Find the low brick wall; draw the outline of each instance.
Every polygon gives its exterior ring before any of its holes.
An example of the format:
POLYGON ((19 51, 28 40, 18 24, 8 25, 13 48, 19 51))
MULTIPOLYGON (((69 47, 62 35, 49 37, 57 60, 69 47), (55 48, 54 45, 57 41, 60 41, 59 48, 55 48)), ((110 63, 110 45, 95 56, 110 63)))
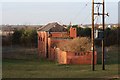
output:
POLYGON ((56 61, 57 59, 57 54, 55 49, 53 48, 51 48, 49 54, 49 60, 56 61))
POLYGON ((57 48, 56 50, 54 46, 61 42, 65 42, 71 39, 60 39, 52 38, 48 38, 48 56, 49 60, 57 60, 57 50, 56 52, 57 48))
POLYGON ((67 64, 67 53, 64 51, 62 51, 58 49, 57 58, 57 62, 60 64, 67 64))
MULTIPOLYGON (((84 53, 80 53, 68 52, 63 51, 59 50, 58 52, 57 59, 58 63, 61 64, 92 64, 92 51, 84 53)), ((97 52, 93 53, 96 55, 94 56, 95 58, 94 64, 97 64, 97 52)))

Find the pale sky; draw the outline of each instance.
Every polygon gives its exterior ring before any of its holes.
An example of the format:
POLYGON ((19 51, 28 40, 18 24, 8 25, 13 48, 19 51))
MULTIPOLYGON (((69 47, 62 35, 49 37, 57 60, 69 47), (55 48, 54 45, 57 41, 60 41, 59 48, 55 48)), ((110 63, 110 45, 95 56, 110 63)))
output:
MULTIPOLYGON (((93 0, 84 0, 84 3, 83 0, 79 1, 80 0, 69 0, 69 3, 68 0, 38 0, 20 0, 22 1, 16 0, 4 0, 0 5, 2 8, 0 10, 0 14, 2 17, 2 24, 46 24, 50 22, 58 22, 62 24, 70 24, 68 23, 72 22, 72 24, 91 24, 91 1, 93 0)), ((110 16, 108 17, 106 17, 106 23, 118 23, 118 1, 120 0, 114 0, 114 3, 113 0, 105 0, 106 2, 106 12, 108 12, 110 16)), ((101 23, 100 18, 99 19, 97 22, 97 23, 101 23)), ((97 1, 103 1, 101 0, 94 0, 97 1)))

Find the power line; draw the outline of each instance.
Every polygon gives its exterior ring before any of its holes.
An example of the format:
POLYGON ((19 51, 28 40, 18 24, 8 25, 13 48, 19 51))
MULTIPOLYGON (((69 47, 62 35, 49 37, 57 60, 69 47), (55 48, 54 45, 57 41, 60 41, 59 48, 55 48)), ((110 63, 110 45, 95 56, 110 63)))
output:
POLYGON ((79 17, 77 16, 80 15, 85 11, 86 7, 88 7, 89 2, 88 2, 79 10, 78 14, 74 15, 76 16, 72 18, 71 21, 74 20, 75 20, 79 17))

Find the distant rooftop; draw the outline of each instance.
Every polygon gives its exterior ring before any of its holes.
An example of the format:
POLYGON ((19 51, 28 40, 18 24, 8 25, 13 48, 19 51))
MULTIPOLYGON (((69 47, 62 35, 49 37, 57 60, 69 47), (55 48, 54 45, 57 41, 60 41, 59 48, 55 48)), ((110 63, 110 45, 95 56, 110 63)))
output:
POLYGON ((56 22, 52 22, 54 23, 48 23, 48 24, 44 26, 37 30, 40 31, 44 31, 57 32, 63 32, 67 31, 65 28, 56 22))

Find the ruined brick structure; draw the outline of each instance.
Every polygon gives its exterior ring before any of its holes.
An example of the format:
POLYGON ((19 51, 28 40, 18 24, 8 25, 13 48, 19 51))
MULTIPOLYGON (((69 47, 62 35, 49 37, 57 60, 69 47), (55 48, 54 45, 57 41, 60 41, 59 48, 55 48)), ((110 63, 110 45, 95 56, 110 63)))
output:
MULTIPOLYGON (((62 38, 69 37, 69 36, 66 29, 62 26, 55 22, 56 23, 50 23, 44 26, 38 30, 38 46, 39 56, 47 58, 49 58, 49 55, 50 51, 49 51, 51 47, 51 41, 52 43, 56 42, 60 42, 62 40, 55 40, 56 38, 60 38, 58 39, 62 38)), ((54 47, 53 45, 52 47, 54 47)))
MULTIPOLYGON (((58 44, 58 43, 67 41, 77 37, 77 32, 76 28, 72 28, 71 26, 69 34, 66 29, 62 26, 60 25, 56 22, 52 23, 50 23, 44 26, 38 30, 38 50, 39 54, 37 54, 41 57, 46 58, 50 60, 56 60, 59 62, 57 63, 63 64, 65 63, 61 61, 66 60, 68 61, 68 57, 63 55, 70 55, 70 54, 63 52, 65 53, 60 53, 62 51, 56 49, 58 48, 56 44, 58 44), (59 53, 60 54, 61 54, 61 59, 60 57, 59 53), (65 58, 62 58, 63 57, 65 58)), ((74 55, 74 53, 73 53, 71 58, 73 57, 72 61, 73 60, 74 60, 72 64, 81 64, 80 62, 76 62, 74 55)), ((80 60, 82 59, 79 59, 83 57, 80 57, 76 59, 80 60)), ((66 62, 65 64, 70 64, 70 62, 66 62)), ((86 64, 88 64, 87 61, 86 64)), ((90 61, 89 64, 91 64, 90 61)))
MULTIPOLYGON (((71 52, 65 51, 61 51, 58 47, 58 52, 57 50, 58 54, 57 52, 58 59, 57 59, 60 65, 61 64, 92 64, 92 51, 79 53, 71 52)), ((97 62, 97 54, 95 51, 94 55, 95 53, 94 57, 95 59, 94 64, 98 63, 97 62)))

